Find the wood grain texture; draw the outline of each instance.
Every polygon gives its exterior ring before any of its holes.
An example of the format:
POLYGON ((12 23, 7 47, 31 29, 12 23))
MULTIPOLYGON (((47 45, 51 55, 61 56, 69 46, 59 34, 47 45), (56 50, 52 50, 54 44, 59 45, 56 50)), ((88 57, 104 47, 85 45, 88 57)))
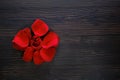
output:
POLYGON ((119 7, 120 1, 118 0, 63 0, 10 0, 12 1, 5 0, 1 0, 0 3, 0 59, 0 80, 120 80, 120 5, 119 7), (59 35, 61 40, 60 43, 58 50, 57 48, 57 53, 54 59, 51 63, 45 63, 41 65, 37 66, 33 64, 33 62, 29 63, 25 63, 21 58, 23 53, 12 48, 11 40, 12 40, 17 31, 18 31, 23 28, 31 25, 32 23, 36 18, 39 18, 45 21, 49 26, 52 29, 59 35))

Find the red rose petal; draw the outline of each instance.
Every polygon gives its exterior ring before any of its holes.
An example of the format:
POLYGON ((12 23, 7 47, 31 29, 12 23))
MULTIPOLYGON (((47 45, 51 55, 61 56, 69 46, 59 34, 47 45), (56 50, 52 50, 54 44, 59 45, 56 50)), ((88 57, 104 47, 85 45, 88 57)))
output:
POLYGON ((36 19, 34 23, 32 25, 32 30, 36 36, 41 36, 45 35, 48 31, 49 29, 47 24, 43 21, 39 19, 36 19))
POLYGON ((26 33, 31 40, 31 32, 29 28, 25 28, 24 31, 25 33, 26 31, 26 33))
POLYGON ((48 62, 52 61, 53 57, 54 57, 56 52, 56 48, 52 47, 47 49, 42 48, 40 51, 40 54, 44 61, 48 62))
POLYGON ((49 32, 45 37, 43 40, 43 42, 41 44, 43 48, 56 47, 57 47, 59 42, 59 38, 57 34, 54 32, 49 32))
POLYGON ((35 51, 34 54, 33 59, 35 64, 38 65, 43 63, 44 62, 40 55, 40 52, 39 51, 35 51))
POLYGON ((31 47, 27 47, 27 48, 24 53, 23 58, 24 61, 26 62, 30 62, 32 60, 33 54, 34 49, 31 47))
POLYGON ((17 49, 18 50, 24 51, 26 49, 13 42, 13 48, 17 49))
POLYGON ((21 30, 17 33, 12 41, 13 45, 13 47, 17 49, 18 50, 25 50, 25 49, 29 44, 29 37, 27 33, 25 32, 27 32, 26 28, 22 30, 21 30))

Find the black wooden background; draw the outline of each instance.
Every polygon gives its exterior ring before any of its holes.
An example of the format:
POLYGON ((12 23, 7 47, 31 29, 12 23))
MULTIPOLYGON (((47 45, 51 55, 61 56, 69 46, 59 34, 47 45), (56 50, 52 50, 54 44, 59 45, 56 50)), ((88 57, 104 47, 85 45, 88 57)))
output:
POLYGON ((120 0, 0 0, 0 80, 120 80, 120 0), (51 28, 59 35, 61 40, 60 43, 58 50, 57 48, 57 53, 54 59, 51 63, 45 63, 41 65, 37 66, 32 63, 34 62, 26 63, 21 59, 23 53, 12 48, 11 40, 12 40, 17 31, 18 31, 23 28, 31 25, 32 23, 36 18, 39 18, 44 20, 49 26, 51 28))

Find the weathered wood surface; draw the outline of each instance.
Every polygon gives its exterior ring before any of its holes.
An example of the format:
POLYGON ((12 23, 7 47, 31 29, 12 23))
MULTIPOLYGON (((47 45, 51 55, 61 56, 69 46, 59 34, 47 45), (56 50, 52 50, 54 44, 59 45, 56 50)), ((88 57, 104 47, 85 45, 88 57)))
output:
POLYGON ((0 3, 0 59, 0 80, 120 80, 120 0, 1 0, 0 3), (23 28, 31 25, 32 23, 36 18, 40 18, 47 22, 50 27, 51 28, 56 32, 57 32, 61 39, 59 47, 57 51, 57 53, 54 59, 51 63, 45 63, 39 66, 35 66, 32 62, 30 63, 25 63, 21 58, 22 54, 23 53, 12 48, 11 39, 12 41, 13 37, 16 33, 18 31, 23 28))

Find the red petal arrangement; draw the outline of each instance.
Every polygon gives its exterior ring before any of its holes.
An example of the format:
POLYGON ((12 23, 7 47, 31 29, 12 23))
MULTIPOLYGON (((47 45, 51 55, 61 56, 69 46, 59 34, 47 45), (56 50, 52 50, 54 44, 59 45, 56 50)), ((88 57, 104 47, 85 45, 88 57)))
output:
POLYGON ((23 29, 17 32, 17 33, 12 41, 13 45, 14 48, 18 50, 24 51, 23 58, 23 59, 25 62, 29 62, 33 60, 36 65, 42 64, 44 62, 48 62, 52 61, 52 60, 54 57, 56 52, 56 48, 57 48, 59 42, 59 38, 57 34, 54 32, 49 30, 49 28, 47 24, 43 21, 39 19, 36 19, 32 25, 31 27, 31 31, 29 27, 23 29))

